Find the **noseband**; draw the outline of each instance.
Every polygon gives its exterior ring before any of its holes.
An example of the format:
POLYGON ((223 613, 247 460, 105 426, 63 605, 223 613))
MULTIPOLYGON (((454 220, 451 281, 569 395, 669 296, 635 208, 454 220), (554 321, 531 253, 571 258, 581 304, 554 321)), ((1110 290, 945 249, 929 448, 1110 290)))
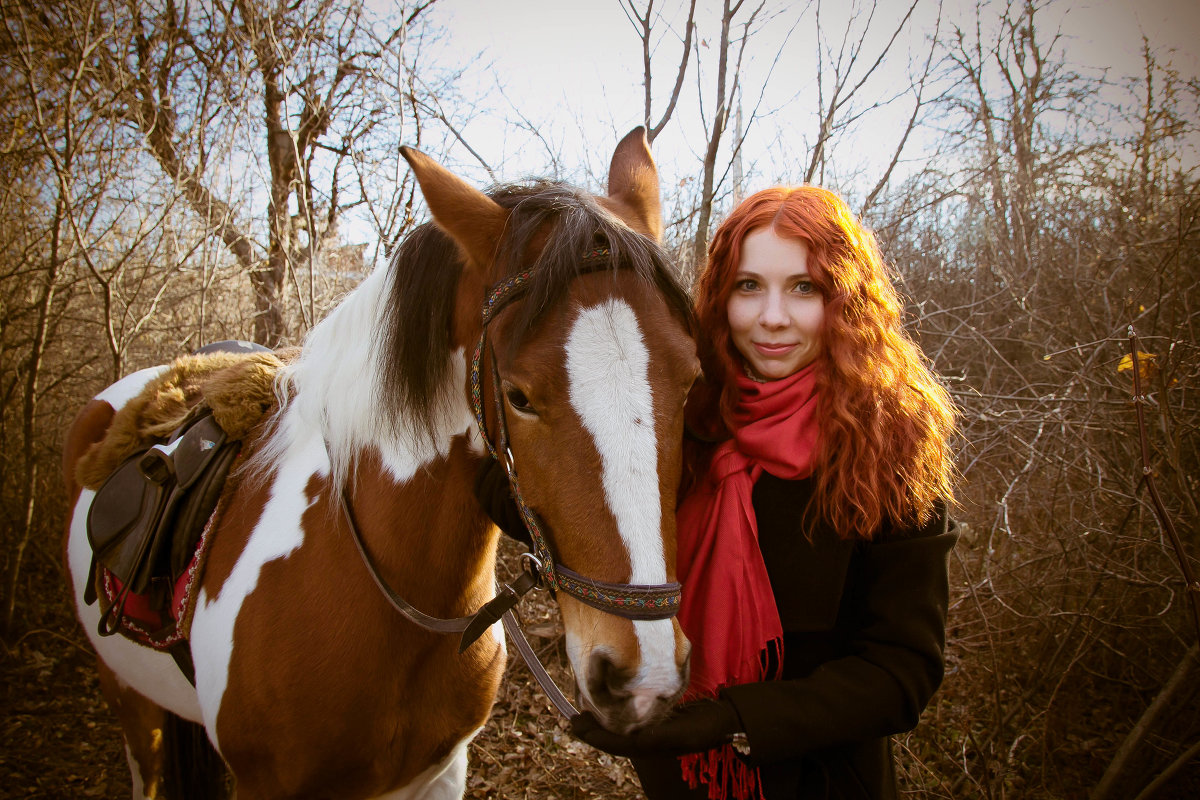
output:
MULTIPOLYGON (((563 592, 596 609, 632 620, 657 620, 670 618, 678 613, 682 589, 677 582, 649 585, 611 583, 585 577, 555 560, 542 529, 538 516, 529 508, 522 495, 509 442, 508 430, 494 348, 491 353, 490 369, 497 422, 497 440, 494 446, 488 432, 482 401, 481 364, 487 341, 488 326, 500 311, 527 292, 531 269, 509 277, 493 286, 483 305, 481 334, 472 359, 470 382, 472 407, 481 436, 491 456, 499 461, 505 469, 516 504, 533 543, 533 558, 542 584, 554 590, 563 592)), ((597 247, 583 257, 580 274, 610 268, 610 250, 605 247, 597 247)))

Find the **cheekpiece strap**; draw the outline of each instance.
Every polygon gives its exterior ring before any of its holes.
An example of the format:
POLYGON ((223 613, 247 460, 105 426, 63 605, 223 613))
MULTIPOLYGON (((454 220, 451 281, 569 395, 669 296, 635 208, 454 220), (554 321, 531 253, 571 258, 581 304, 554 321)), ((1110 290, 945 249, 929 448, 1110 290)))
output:
MULTIPOLYGON (((482 374, 481 363, 486 344, 487 328, 497 312, 522 294, 532 271, 526 270, 501 281, 492 288, 484 302, 482 317, 482 330, 472 356, 470 376, 470 388, 472 408, 480 435, 488 451, 493 458, 499 460, 499 455, 488 434, 482 399, 482 374)), ((501 406, 499 396, 499 387, 494 380, 493 390, 496 394, 498 411, 501 406)))

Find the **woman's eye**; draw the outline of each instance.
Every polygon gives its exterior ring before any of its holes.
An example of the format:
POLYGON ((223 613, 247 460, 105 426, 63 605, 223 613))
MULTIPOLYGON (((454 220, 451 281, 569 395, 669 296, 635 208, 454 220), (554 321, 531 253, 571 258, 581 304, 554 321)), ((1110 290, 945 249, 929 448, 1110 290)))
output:
POLYGON ((533 413, 534 410, 530 403, 528 398, 521 390, 514 388, 508 388, 504 394, 510 406, 516 411, 528 413, 533 413))
POLYGON ((800 294, 805 295, 811 294, 816 292, 816 288, 810 280, 804 280, 797 282, 793 290, 800 294))
POLYGON ((741 291, 753 291, 757 289, 757 282, 751 279, 738 280, 735 285, 735 289, 741 291))

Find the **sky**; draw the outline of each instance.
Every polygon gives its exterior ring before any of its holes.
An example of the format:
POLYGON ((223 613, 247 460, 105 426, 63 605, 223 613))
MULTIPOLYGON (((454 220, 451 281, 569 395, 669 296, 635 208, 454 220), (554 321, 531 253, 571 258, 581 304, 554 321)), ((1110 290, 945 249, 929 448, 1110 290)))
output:
MULTIPOLYGON (((463 121, 463 133, 501 180, 546 173, 553 168, 549 153, 562 154, 563 177, 582 183, 603 175, 612 143, 639 123, 643 105, 640 42, 619 0, 439 0, 432 19, 445 29, 440 58, 466 68, 462 85, 467 94, 478 91, 492 109, 463 121), (515 110, 535 127, 545 142, 510 125, 515 110)), ((768 183, 795 176, 813 134, 811 110, 817 106, 813 72, 816 27, 811 6, 796 22, 801 3, 757 33, 745 67, 747 99, 762 93, 760 123, 748 133, 750 179, 768 183)), ((1200 39, 1200 4, 1197 0, 1083 1, 1056 4, 1038 16, 1042 29, 1058 25, 1071 63, 1091 75, 1107 69, 1110 76, 1139 72, 1142 31, 1155 47, 1176 48, 1175 63, 1186 74, 1199 75, 1196 44, 1200 39)), ((704 140, 694 62, 675 119, 654 147, 666 185, 695 176, 704 140)), ((876 160, 888 157, 910 106, 901 97, 886 111, 869 117, 855 137, 838 144, 847 175, 872 173, 876 160)), ((681 43, 667 35, 656 54, 655 109, 664 107, 681 43)), ((936 2, 928 0, 919 5, 914 26, 898 42, 896 52, 919 52, 927 29, 932 27, 936 2)), ((464 147, 448 151, 447 162, 476 180, 489 177, 464 147)), ((716 36, 717 0, 699 0, 700 38, 716 36)), ((897 0, 880 0, 876 29, 882 33, 907 4, 897 0)), ((836 31, 848 21, 837 14, 846 3, 828 2, 822 12, 822 30, 836 31)), ((949 18, 967 19, 975 3, 946 0, 943 13, 949 18)), ((680 22, 685 12, 681 0, 658 0, 658 5, 680 22)), ((896 81, 904 71, 902 58, 887 73, 896 81)), ((887 84, 876 83, 872 95, 888 95, 887 84)), ((701 49, 707 61, 715 61, 715 50, 701 49)))

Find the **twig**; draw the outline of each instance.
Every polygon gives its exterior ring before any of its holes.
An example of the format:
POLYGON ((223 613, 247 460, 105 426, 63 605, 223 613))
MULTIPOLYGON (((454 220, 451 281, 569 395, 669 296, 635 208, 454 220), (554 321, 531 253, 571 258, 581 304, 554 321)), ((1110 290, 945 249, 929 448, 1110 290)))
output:
MULTIPOLYGON (((1200 657, 1200 645, 1194 643, 1187 652, 1171 677, 1145 711, 1123 742, 1091 795, 1091 800, 1105 800, 1112 795, 1113 788, 1117 780, 1134 755, 1140 743, 1144 740, 1180 689, 1192 686, 1187 680, 1192 668, 1200 657)), ((1141 793, 1145 795, 1153 783, 1141 793)))
POLYGON ((1172 777, 1189 762, 1200 754, 1200 740, 1182 754, 1153 781, 1149 784, 1138 794, 1134 800, 1148 800, 1172 777))
POLYGON ((60 640, 74 647, 86 655, 93 655, 93 651, 89 648, 68 637, 51 630, 45 629, 31 629, 22 634, 11 646, 5 644, 4 647, 7 655, 11 656, 15 654, 17 649, 24 640, 34 635, 47 635, 60 640))
POLYGON ((1192 571, 1189 559, 1170 516, 1168 515, 1156 485, 1150 461, 1148 439, 1145 427, 1144 414, 1145 399, 1141 387, 1139 355, 1140 343, 1132 323, 1128 330, 1131 351, 1135 406, 1141 450, 1142 467, 1145 483, 1151 497, 1158 520, 1170 539, 1185 580, 1186 593, 1189 599, 1198 642, 1200 639, 1200 584, 1192 571))
MULTIPOLYGON (((1157 490, 1151 465, 1144 416, 1145 398, 1142 391, 1139 357, 1140 345, 1134 326, 1130 324, 1128 331, 1132 364, 1134 396, 1141 452, 1143 481, 1151 497, 1157 518, 1171 540, 1184 577, 1198 639, 1189 649, 1171 677, 1122 743, 1091 796, 1092 800, 1106 800, 1112 793, 1113 787, 1140 744, 1146 737, 1169 702, 1184 684, 1200 651, 1200 584, 1196 580, 1178 534, 1157 490)), ((1146 800, 1176 772, 1200 751, 1200 742, 1186 751, 1138 795, 1138 800, 1146 800)))

